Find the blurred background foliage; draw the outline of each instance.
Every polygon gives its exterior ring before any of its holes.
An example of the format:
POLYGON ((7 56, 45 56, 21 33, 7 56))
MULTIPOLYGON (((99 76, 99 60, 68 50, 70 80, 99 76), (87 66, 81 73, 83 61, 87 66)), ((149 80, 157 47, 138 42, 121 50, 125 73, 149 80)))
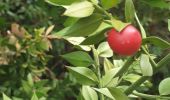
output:
MULTIPOLYGON (((64 67, 65 62, 59 57, 66 52, 73 50, 70 44, 65 41, 56 39, 50 39, 44 35, 45 32, 50 25, 55 25, 54 31, 57 31, 72 23, 72 20, 68 20, 67 17, 61 16, 64 10, 64 8, 53 6, 48 4, 43 0, 0 0, 0 92, 5 94, 12 98, 12 100, 30 100, 34 92, 38 96, 39 100, 74 100, 77 95, 78 97, 78 84, 69 81, 69 78, 64 67), (28 34, 22 34, 22 31, 26 32, 28 34), (52 50, 50 45, 52 45, 52 50)), ((167 18, 168 19, 170 15, 170 6, 169 1, 159 0, 134 0, 135 6, 139 17, 146 30, 148 35, 153 35, 158 36, 170 42, 170 33, 168 30, 167 18)), ((156 84, 151 91, 151 93, 157 93, 156 85, 160 82, 163 78, 168 76, 170 72, 166 69, 162 69, 162 71, 154 76, 152 81, 156 84)), ((124 21, 124 2, 122 2, 117 6, 109 11, 116 17, 124 21)), ((164 56, 165 52, 169 52, 170 50, 166 50, 163 52, 158 48, 154 47, 150 49, 157 55, 159 55, 158 59, 164 56)), ((2 99, 2 94, 0 100, 2 99)))
POLYGON ((62 22, 63 24, 64 19, 65 18, 61 17, 62 11, 65 10, 59 7, 54 7, 50 6, 43 0, 8 0, 0 0, 0 26, 1 30, 6 30, 3 28, 5 28, 9 27, 12 22, 18 22, 16 23, 22 24, 22 26, 28 27, 28 29, 42 26, 40 27, 49 26, 47 25, 55 24, 58 29, 62 27, 62 22))

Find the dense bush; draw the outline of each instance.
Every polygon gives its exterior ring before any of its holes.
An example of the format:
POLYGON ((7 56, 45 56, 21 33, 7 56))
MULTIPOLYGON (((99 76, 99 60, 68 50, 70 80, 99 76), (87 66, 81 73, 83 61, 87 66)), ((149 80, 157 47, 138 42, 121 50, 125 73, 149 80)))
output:
POLYGON ((170 5, 169 1, 159 0, 112 0, 84 0, 31 0, 0 0, 0 30, 1 34, 0 39, 0 90, 2 94, 0 100, 72 100, 112 100, 143 99, 141 100, 149 99, 168 100, 170 92, 169 83, 170 82, 169 75, 170 46, 170 34, 169 36, 170 26, 169 15, 170 5), (122 56, 111 50, 107 42, 107 32, 113 28, 120 33, 130 23, 140 31, 142 38, 142 45, 138 52, 129 56, 122 56))

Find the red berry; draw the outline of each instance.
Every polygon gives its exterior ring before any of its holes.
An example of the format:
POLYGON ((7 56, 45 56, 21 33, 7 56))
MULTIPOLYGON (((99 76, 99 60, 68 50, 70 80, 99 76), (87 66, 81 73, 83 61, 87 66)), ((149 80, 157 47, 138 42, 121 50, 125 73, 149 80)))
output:
POLYGON ((131 25, 127 25, 122 31, 118 32, 115 29, 111 29, 108 33, 108 35, 107 40, 109 45, 114 52, 120 55, 127 56, 129 56, 135 54, 139 49, 141 45, 142 39, 140 33, 135 27, 131 25))

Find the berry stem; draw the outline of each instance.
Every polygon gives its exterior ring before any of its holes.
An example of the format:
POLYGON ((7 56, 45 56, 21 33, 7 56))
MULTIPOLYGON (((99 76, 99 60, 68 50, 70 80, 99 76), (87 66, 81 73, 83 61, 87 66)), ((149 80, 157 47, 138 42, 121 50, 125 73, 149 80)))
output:
MULTIPOLYGON (((130 66, 133 62, 134 60, 134 56, 129 57, 128 59, 122 67, 116 74, 114 77, 122 76, 124 73, 125 72, 127 71, 130 66)), ((139 53, 137 53, 136 55, 137 59, 139 57, 139 53)))
MULTIPOLYGON (((101 80, 101 76, 100 65, 98 53, 94 46, 92 46, 92 50, 94 58, 95 63, 94 61, 95 65, 94 63, 96 69, 96 73, 98 77, 99 82, 98 87, 98 88, 102 88, 101 80)), ((99 92, 100 100, 104 100, 104 95, 103 95, 100 93, 99 92)))
POLYGON ((149 100, 152 99, 164 99, 169 100, 170 98, 170 97, 163 96, 157 95, 150 95, 142 93, 140 93, 136 91, 134 91, 133 94, 137 96, 142 98, 149 99, 149 100))

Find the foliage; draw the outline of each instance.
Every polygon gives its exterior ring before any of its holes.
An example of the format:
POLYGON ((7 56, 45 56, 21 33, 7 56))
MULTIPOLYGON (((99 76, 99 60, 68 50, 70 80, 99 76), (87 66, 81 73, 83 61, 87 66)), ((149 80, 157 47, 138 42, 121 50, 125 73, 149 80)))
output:
MULTIPOLYGON (((100 100, 110 99, 117 100, 127 100, 130 93, 136 98, 148 98, 151 96, 143 93, 148 91, 152 86, 150 81, 145 81, 149 78, 154 74, 161 68, 168 63, 169 58, 170 59, 169 54, 162 59, 157 59, 156 55, 154 55, 152 50, 148 49, 152 46, 158 47, 162 49, 162 51, 170 47, 170 43, 158 37, 154 36, 148 36, 148 35, 141 23, 136 12, 134 4, 137 4, 131 0, 125 0, 125 15, 126 23, 119 19, 118 19, 110 13, 106 11, 110 8, 118 6, 120 2, 104 1, 93 0, 83 1, 79 0, 75 1, 69 1, 72 3, 68 4, 59 0, 56 2, 53 0, 46 0, 47 2, 56 6, 61 6, 66 9, 64 13, 67 13, 66 16, 78 18, 80 20, 71 22, 69 26, 60 31, 53 34, 68 41, 68 37, 74 37, 75 40, 81 37, 87 38, 85 40, 77 44, 72 44, 75 46, 88 45, 91 49, 91 51, 92 55, 84 55, 87 51, 81 48, 82 51, 77 51, 62 55, 63 58, 69 62, 73 66, 66 66, 69 71, 70 75, 74 77, 76 82, 82 85, 81 95, 82 95, 80 100, 91 100, 95 99, 100 98, 100 100), (110 48, 107 47, 108 44, 103 45, 105 42, 105 35, 97 35, 100 34, 105 34, 109 29, 114 28, 118 31, 120 31, 130 23, 138 25, 141 31, 142 36, 143 40, 143 44, 140 51, 134 55, 130 57, 119 57, 115 54, 110 53, 110 48), (84 8, 83 4, 85 5, 87 2, 88 9, 84 8), (92 94, 88 95, 87 91, 88 91, 92 94), (93 59, 93 63, 89 63, 93 59), (94 41, 95 38, 99 41, 94 41), (89 56, 92 56, 89 61, 89 56), (132 64, 138 62, 138 64, 132 64), (117 63, 121 63, 118 66, 117 63), (87 42, 84 43, 84 41, 89 41, 87 42), (96 93, 98 95, 96 98, 96 93), (100 42, 104 41, 103 43, 100 42)), ((151 7, 156 7, 168 9, 167 4, 163 1, 159 0, 152 2, 143 0, 139 2, 153 6, 151 7), (165 4, 160 6, 157 3, 165 4)), ((170 98, 165 96, 159 96, 152 95, 153 98, 170 98)), ((163 88, 162 84, 159 86, 163 88)), ((165 89, 161 89, 161 94, 163 90, 165 89)), ((130 95, 129 98, 133 98, 130 95)))
POLYGON ((6 34, 0 37, 0 91, 3 93, 0 99, 5 100, 76 100, 110 100, 149 99, 170 99, 169 94, 169 79, 164 76, 160 79, 155 78, 154 75, 159 75, 163 73, 167 77, 169 77, 167 65, 169 65, 170 55, 169 49, 170 47, 169 39, 168 35, 160 35, 161 32, 167 34, 170 27, 167 11, 169 11, 170 2, 162 0, 141 0, 139 1, 127 0, 50 0, 26 0, 26 2, 19 0, 9 1, 11 0, 0 1, 0 15, 5 17, 0 17, 0 28, 6 34), (143 42, 139 51, 134 55, 126 57, 118 55, 111 50, 106 40, 107 34, 108 31, 113 28, 120 31, 129 24, 132 24, 140 30, 143 42), (17 24, 11 24, 12 21, 18 22, 27 27, 29 29, 27 30, 17 24), (56 29, 52 24, 60 25, 61 30, 57 32, 58 25, 56 29), (8 26, 11 25, 11 30, 5 32, 8 26), (63 43, 55 45, 56 40, 63 43), (61 12, 65 17, 60 18, 61 12), (43 26, 42 28, 35 29, 35 27, 43 26), (155 32, 160 34, 159 35, 151 34, 155 32), (43 27, 50 25, 48 28, 43 27), (161 26, 165 24, 167 27, 161 26), (159 16, 155 16, 156 13, 159 16), (47 4, 48 2, 51 6, 47 4))
POLYGON ((14 1, 8 0, 0 0, 0 27, 1 31, 5 31, 6 29, 10 27, 11 23, 16 22, 22 25, 23 26, 25 26, 28 30, 32 31, 34 27, 42 27, 50 25, 55 23, 59 27, 56 29, 60 29, 62 23, 64 19, 65 18, 61 18, 60 15, 62 12, 62 8, 59 8, 48 6, 49 5, 42 0, 12 0, 14 1))
POLYGON ((19 31, 19 28, 22 28, 17 24, 12 24, 12 28, 10 28, 14 30, 8 31, 8 36, 4 37, 0 36, 0 65, 1 63, 0 72, 0 82, 1 80, 0 86, 1 84, 0 90, 3 94, 3 99, 6 100, 6 95, 10 96, 13 100, 43 100, 48 98, 51 100, 56 100, 53 98, 61 98, 61 100, 65 98, 65 94, 63 93, 71 91, 69 89, 71 85, 67 87, 64 86, 65 82, 68 83, 67 80, 69 79, 60 80, 56 79, 55 76, 54 72, 50 70, 47 64, 52 57, 53 56, 46 53, 51 47, 52 46, 50 40, 54 38, 56 38, 49 34, 52 30, 53 26, 51 26, 45 30, 45 28, 35 29, 34 33, 35 34, 31 35, 22 27, 24 31, 19 31), (63 90, 58 93, 57 95, 56 91, 61 90, 61 86, 67 88, 67 90, 63 90), (54 94, 55 92, 55 95, 51 95, 54 94))

